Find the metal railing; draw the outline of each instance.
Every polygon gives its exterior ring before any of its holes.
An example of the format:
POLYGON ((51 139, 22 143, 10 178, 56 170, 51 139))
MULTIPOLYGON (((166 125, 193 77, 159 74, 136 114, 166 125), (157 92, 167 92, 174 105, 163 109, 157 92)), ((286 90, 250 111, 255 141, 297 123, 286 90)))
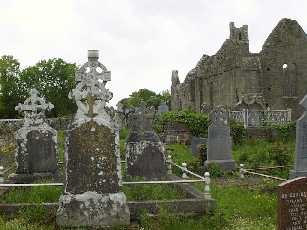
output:
POLYGON ((238 122, 243 123, 245 128, 250 127, 259 127, 264 126, 268 124, 285 124, 291 121, 291 115, 292 111, 291 109, 283 110, 252 110, 244 109, 241 111, 230 111, 230 115, 229 113, 230 118, 238 122))
POLYGON ((249 174, 263 177, 276 180, 282 181, 286 181, 287 179, 282 178, 274 176, 268 175, 261 173, 254 172, 246 169, 244 169, 244 164, 240 164, 240 168, 239 173, 240 171, 240 177, 241 179, 245 178, 245 174, 249 174))
MULTIPOLYGON (((211 198, 210 189, 210 183, 211 181, 209 172, 205 172, 204 177, 201 176, 187 169, 187 164, 182 162, 182 166, 180 166, 172 161, 171 157, 169 154, 166 161, 167 170, 167 174, 170 175, 172 174, 172 166, 174 166, 178 168, 182 171, 182 179, 180 180, 165 180, 143 181, 122 181, 121 185, 129 185, 152 184, 166 184, 191 183, 195 183, 200 182, 204 183, 204 196, 207 200, 211 198), (199 179, 188 179, 190 178, 188 174, 198 178, 199 179)), ((51 186, 64 186, 64 183, 39 183, 19 184, 21 183, 12 184, 4 183, 4 170, 3 166, 0 166, 0 187, 6 188, 15 187, 28 187, 51 186)), ((122 163, 125 161, 121 161, 122 163)))

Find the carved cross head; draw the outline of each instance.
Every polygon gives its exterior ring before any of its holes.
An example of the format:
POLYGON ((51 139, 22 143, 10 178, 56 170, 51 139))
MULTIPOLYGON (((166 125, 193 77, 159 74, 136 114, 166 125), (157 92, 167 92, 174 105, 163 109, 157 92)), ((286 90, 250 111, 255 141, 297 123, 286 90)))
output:
POLYGON ((47 103, 44 97, 39 97, 39 92, 35 89, 31 89, 30 93, 30 97, 25 100, 23 104, 19 103, 15 108, 15 110, 19 111, 24 113, 24 117, 27 121, 29 123, 35 124, 43 122, 42 118, 45 118, 45 112, 48 111, 52 110, 54 107, 54 105, 50 103, 47 103))
POLYGON ((99 55, 97 50, 88 50, 88 62, 83 65, 76 73, 76 79, 77 85, 75 89, 73 89, 69 96, 75 99, 78 109, 77 116, 92 118, 96 117, 98 115, 106 114, 106 103, 112 99, 113 95, 109 90, 105 88, 107 82, 111 80, 111 73, 107 70, 105 66, 98 61, 99 55))

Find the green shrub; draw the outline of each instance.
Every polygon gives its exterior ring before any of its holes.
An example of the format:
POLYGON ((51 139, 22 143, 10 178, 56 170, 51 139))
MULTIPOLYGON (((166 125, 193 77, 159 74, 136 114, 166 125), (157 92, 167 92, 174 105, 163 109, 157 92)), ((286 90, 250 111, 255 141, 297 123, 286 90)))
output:
POLYGON ((277 130, 279 139, 284 142, 286 142, 295 139, 295 134, 296 124, 295 122, 291 122, 286 124, 280 125, 272 125, 272 128, 276 130, 277 130))
POLYGON ((246 138, 246 130, 243 125, 243 124, 237 122, 233 120, 230 120, 231 135, 233 140, 234 145, 235 144, 241 144, 246 138))
POLYGON ((211 177, 220 177, 224 175, 224 174, 221 168, 218 164, 214 163, 210 163, 207 168, 207 169, 209 172, 211 177))
POLYGON ((191 132, 193 136, 200 136, 205 137, 207 136, 208 122, 208 117, 206 114, 189 111, 173 111, 169 112, 163 113, 155 119, 154 124, 154 129, 159 133, 165 132, 166 124, 173 122, 176 122, 184 124, 191 132))

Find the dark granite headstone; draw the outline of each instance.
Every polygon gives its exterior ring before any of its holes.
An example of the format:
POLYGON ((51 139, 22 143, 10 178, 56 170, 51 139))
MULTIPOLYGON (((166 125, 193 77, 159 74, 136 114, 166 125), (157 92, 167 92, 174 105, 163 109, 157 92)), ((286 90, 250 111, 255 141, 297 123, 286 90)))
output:
POLYGON ((278 186, 278 230, 307 230, 307 177, 300 177, 290 180, 286 181, 278 186))
POLYGON ((207 143, 207 138, 198 137, 192 136, 191 141, 191 150, 194 155, 200 154, 204 154, 205 153, 200 153, 200 148, 202 145, 206 145, 207 143))
POLYGON ((154 131, 152 125, 153 120, 155 112, 153 108, 147 108, 143 106, 143 107, 137 110, 133 117, 136 118, 132 121, 137 125, 138 129, 131 129, 128 136, 127 140, 126 149, 126 159, 127 175, 134 176, 138 176, 143 177, 147 179, 157 179, 162 177, 166 175, 166 169, 164 151, 165 153, 164 147, 158 136, 154 131))
POLYGON ((56 148, 56 144, 53 138, 56 138, 55 133, 49 130, 42 131, 36 130, 31 130, 27 135, 27 142, 26 146, 29 153, 29 173, 37 173, 56 172, 57 168, 56 148))
POLYGON ((223 170, 230 171, 235 169, 235 163, 232 157, 232 140, 230 134, 230 128, 228 125, 228 114, 226 110, 220 107, 217 107, 211 112, 210 117, 211 123, 208 129, 208 144, 206 165, 213 163, 218 164, 223 170))

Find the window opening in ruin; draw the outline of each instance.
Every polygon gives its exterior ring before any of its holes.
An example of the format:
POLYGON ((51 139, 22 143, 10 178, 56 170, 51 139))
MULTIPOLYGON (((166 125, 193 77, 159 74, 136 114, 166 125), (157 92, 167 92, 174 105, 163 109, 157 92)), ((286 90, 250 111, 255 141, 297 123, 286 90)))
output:
POLYGON ((240 32, 239 34, 239 40, 243 39, 242 38, 242 36, 240 32))
POLYGON ((270 71, 270 69, 271 68, 267 67, 267 71, 270 71))
POLYGON ((271 87, 266 88, 269 90, 267 91, 271 91, 271 87))

